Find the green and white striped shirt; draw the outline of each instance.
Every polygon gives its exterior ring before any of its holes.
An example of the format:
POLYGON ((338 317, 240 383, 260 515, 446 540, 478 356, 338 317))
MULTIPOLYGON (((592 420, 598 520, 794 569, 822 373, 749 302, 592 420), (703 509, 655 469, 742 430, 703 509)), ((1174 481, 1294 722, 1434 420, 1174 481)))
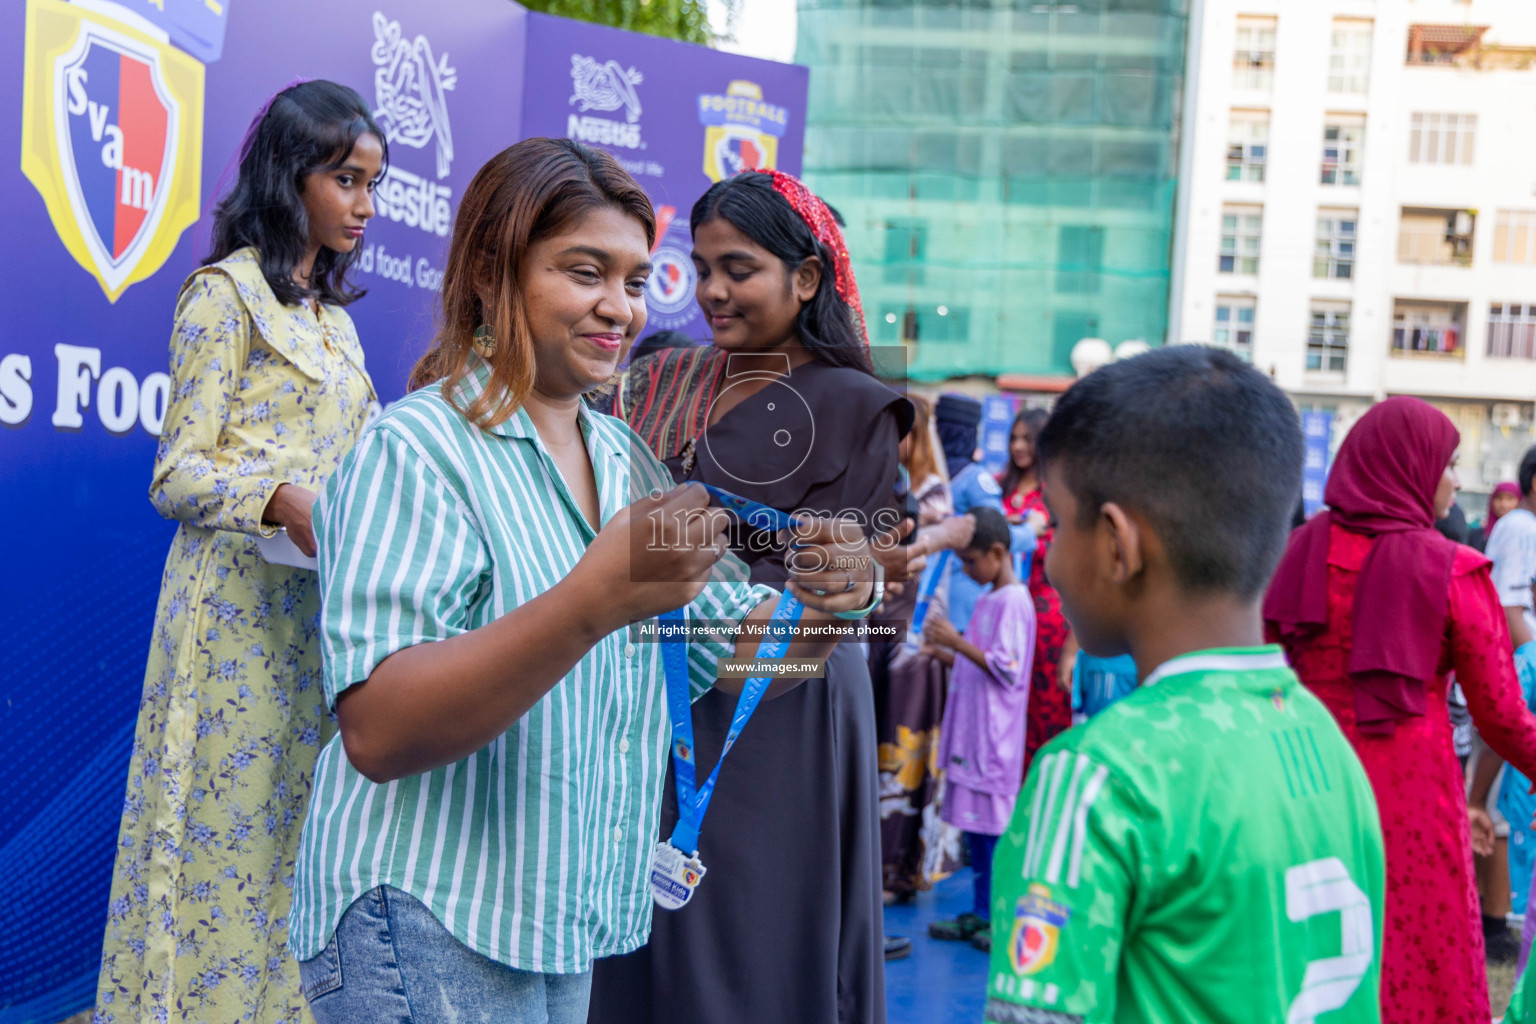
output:
MULTIPOLYGON (((489 958, 521 970, 555 973, 585 972, 594 958, 625 953, 645 943, 653 909, 647 881, 670 742, 660 645, 634 642, 620 629, 602 640, 516 724, 489 746, 445 768, 378 786, 350 766, 339 736, 321 752, 296 869, 288 946, 300 961, 320 954, 350 903, 374 887, 389 884, 419 898, 460 941, 489 958)), ((390 407, 343 462, 316 505, 323 612, 325 687, 330 704, 395 651, 477 629, 551 588, 570 572, 594 536, 525 410, 487 433, 471 424, 431 384, 390 407)), ((582 409, 581 429, 595 470, 603 524, 641 493, 673 485, 669 474, 624 422, 582 409)), ((749 585, 743 563, 727 554, 688 613, 695 620, 738 621, 774 591, 749 585)), ((713 685, 717 659, 730 651, 725 639, 691 644, 688 660, 695 698, 713 685)), ((485 387, 490 368, 479 359, 458 394, 465 408, 485 387)))

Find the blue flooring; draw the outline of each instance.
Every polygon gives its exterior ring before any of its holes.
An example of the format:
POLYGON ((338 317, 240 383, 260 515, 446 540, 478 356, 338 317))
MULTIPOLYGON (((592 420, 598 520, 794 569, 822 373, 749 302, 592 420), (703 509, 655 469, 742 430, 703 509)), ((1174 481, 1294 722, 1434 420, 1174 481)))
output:
POLYGON ((972 907, 972 876, 968 868, 938 884, 932 891, 918 894, 914 905, 885 907, 886 933, 904 935, 913 940, 913 951, 907 959, 886 963, 888 1024, 978 1024, 982 1020, 989 957, 965 943, 936 941, 926 935, 929 921, 954 917, 972 907))

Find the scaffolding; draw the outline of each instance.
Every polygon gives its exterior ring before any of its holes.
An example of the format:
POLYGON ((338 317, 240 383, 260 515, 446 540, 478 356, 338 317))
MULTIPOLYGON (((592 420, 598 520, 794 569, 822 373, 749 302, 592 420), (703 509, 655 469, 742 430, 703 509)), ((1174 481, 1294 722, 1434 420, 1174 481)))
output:
POLYGON ((1166 327, 1188 0, 1080 0, 1072 4, 998 0, 800 0, 796 60, 812 69, 805 153, 806 180, 845 216, 873 344, 909 344, 911 377, 930 380, 970 374, 1068 374, 1070 350, 1083 337, 1163 343, 1166 327))

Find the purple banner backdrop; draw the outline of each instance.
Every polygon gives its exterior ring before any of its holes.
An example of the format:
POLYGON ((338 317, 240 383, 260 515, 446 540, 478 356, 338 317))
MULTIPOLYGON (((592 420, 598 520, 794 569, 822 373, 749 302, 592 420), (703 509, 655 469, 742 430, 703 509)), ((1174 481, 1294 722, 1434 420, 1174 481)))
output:
POLYGON ((17 0, 0 17, 11 73, 0 78, 0 166, 0 454, 1 620, 8 642, 0 680, 0 865, 9 896, 0 903, 0 1024, 55 1021, 91 1003, 126 769, 162 565, 174 527, 152 511, 145 494, 167 391, 167 347, 176 294, 208 243, 208 214, 252 115, 271 92, 297 77, 327 77, 353 86, 375 107, 390 136, 392 162, 358 267, 370 294, 351 308, 382 400, 400 397, 411 364, 430 339, 435 296, 457 199, 484 160, 522 136, 571 134, 619 155, 672 221, 659 246, 650 326, 703 333, 694 315, 687 210, 715 176, 749 165, 800 169, 806 71, 529 13, 507 0, 370 0, 363 2, 144 0, 17 0))
POLYGON ((709 331, 693 299, 695 279, 688 222, 692 205, 713 182, 743 169, 770 167, 800 173, 808 73, 804 67, 745 59, 717 51, 531 13, 528 19, 527 94, 523 113, 525 135, 575 138, 611 151, 648 192, 658 211, 658 242, 646 297, 649 313, 647 331, 676 330, 704 339, 709 331))

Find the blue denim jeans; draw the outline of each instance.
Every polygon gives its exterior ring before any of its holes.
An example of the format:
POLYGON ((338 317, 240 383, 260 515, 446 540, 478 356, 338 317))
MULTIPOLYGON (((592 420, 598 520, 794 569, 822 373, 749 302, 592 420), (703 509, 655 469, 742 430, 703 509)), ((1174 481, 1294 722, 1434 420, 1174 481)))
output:
POLYGON ((587 1018, 592 973, 561 975, 519 971, 483 956, 459 942, 426 906, 410 895, 392 887, 378 887, 356 900, 343 916, 329 944, 318 956, 299 964, 303 992, 318 1024, 582 1024, 587 1018))

